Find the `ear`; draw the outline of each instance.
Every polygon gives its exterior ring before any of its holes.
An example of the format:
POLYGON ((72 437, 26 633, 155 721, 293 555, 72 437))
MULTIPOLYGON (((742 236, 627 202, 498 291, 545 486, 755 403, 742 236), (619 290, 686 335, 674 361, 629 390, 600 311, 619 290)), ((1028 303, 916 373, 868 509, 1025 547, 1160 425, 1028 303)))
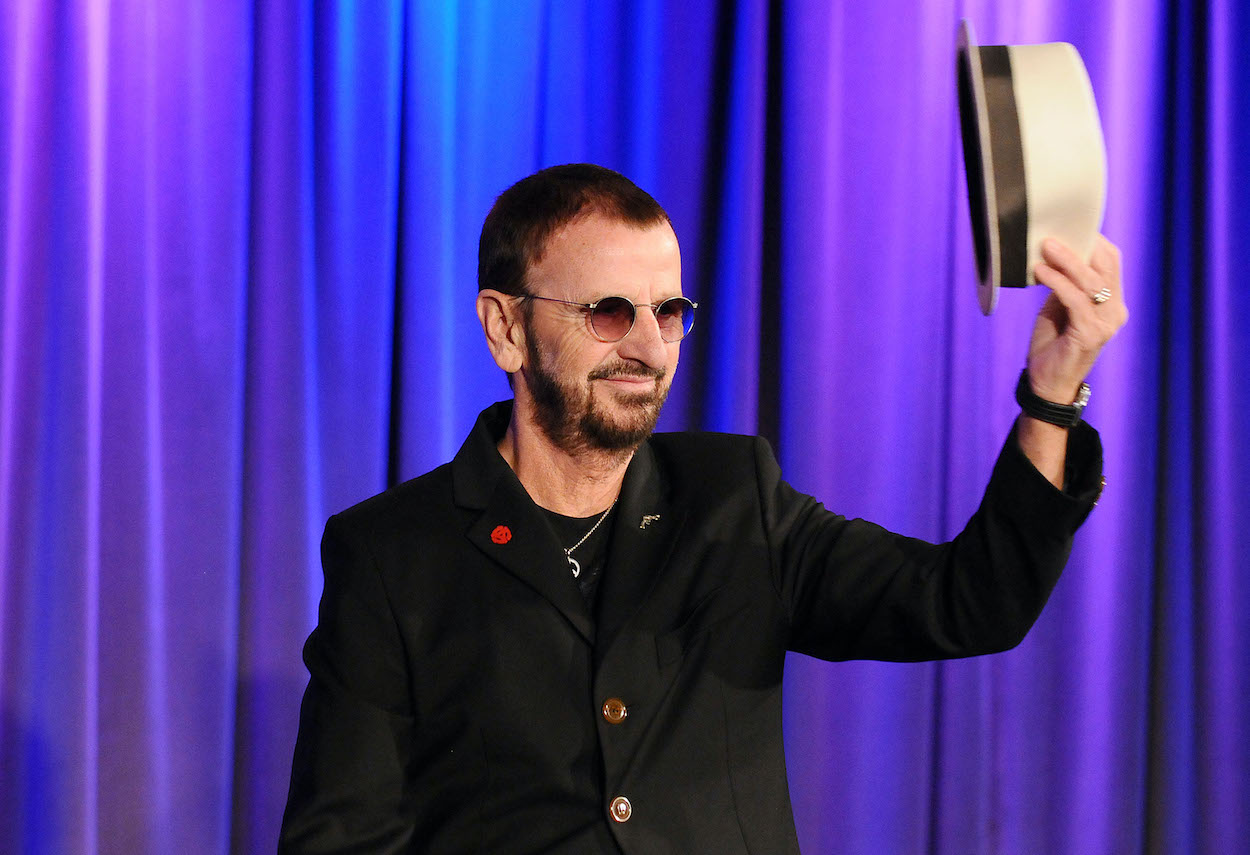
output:
POLYGON ((494 361, 501 369, 510 374, 520 370, 523 361, 525 332, 519 301, 514 297, 492 289, 482 289, 478 294, 476 301, 476 310, 494 361))

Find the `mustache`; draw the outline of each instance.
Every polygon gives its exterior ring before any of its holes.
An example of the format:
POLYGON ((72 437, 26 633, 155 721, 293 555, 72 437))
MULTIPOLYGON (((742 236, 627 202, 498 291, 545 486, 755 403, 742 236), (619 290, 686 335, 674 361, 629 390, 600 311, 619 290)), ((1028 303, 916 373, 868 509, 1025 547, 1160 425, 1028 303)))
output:
POLYGON ((597 368, 588 375, 588 380, 611 379, 618 377, 636 377, 661 381, 666 375, 666 369, 662 367, 654 368, 634 363, 621 362, 597 368))

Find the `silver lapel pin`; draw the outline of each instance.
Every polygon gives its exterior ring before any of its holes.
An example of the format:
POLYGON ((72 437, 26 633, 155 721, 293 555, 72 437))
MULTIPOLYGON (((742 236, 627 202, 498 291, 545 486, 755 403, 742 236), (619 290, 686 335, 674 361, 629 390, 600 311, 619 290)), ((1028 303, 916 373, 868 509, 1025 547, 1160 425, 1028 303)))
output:
POLYGON ((656 514, 649 514, 642 517, 639 527, 641 529, 645 529, 653 522, 660 520, 660 515, 656 514))

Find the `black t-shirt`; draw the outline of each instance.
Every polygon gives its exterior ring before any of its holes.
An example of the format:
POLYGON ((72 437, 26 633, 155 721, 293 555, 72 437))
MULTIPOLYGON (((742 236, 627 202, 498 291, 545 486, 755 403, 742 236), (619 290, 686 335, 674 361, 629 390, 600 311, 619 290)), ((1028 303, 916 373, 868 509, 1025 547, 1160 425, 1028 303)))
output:
POLYGON ((563 550, 582 542, 574 548, 571 557, 581 567, 576 578, 573 574, 573 567, 562 552, 556 558, 557 564, 562 563, 571 580, 576 583, 593 614, 596 593, 605 568, 615 516, 613 507, 597 528, 602 512, 583 518, 565 516, 548 510, 542 509, 563 550), (593 527, 593 533, 586 537, 593 527))

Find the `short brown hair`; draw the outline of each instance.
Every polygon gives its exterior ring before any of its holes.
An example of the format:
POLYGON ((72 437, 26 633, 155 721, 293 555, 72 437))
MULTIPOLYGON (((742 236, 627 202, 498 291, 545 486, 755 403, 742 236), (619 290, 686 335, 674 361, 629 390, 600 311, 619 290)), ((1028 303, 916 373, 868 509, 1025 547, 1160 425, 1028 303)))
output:
POLYGON ((479 242, 478 287, 518 296, 526 293, 526 274, 530 266, 540 260, 549 238, 557 230, 585 214, 598 213, 617 220, 642 227, 671 222, 668 215, 655 199, 620 173, 597 165, 581 163, 552 166, 522 179, 499 195, 485 220, 479 242))

